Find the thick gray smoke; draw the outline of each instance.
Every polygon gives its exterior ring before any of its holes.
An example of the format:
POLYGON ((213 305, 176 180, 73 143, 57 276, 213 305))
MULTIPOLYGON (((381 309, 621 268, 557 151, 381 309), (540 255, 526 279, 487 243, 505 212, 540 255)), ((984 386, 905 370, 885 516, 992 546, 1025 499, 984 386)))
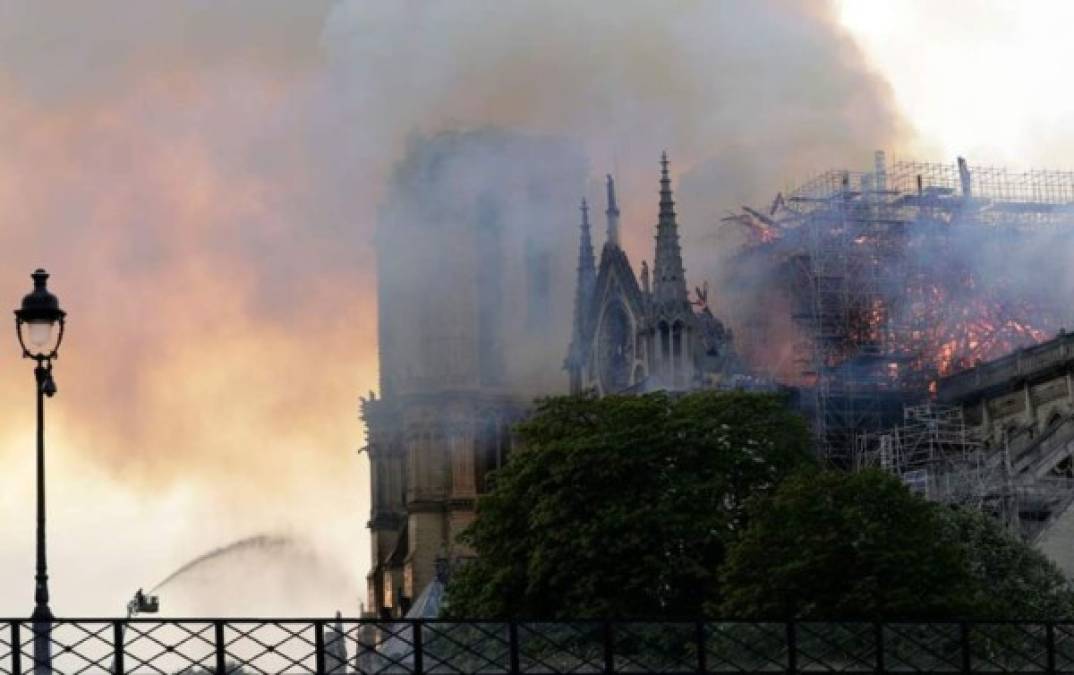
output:
MULTIPOLYGON (((83 508, 58 512, 49 530, 59 607, 89 614, 129 598, 130 568, 151 559, 157 573, 173 568, 207 543, 258 531, 312 529, 354 573, 345 592, 356 594, 368 555, 362 526, 367 512, 365 468, 353 451, 361 442, 354 397, 377 385, 373 226, 393 172, 407 153, 408 139, 493 128, 566 146, 564 177, 586 163, 591 175, 547 202, 538 225, 520 220, 509 227, 574 233, 577 199, 585 194, 603 211, 596 177, 610 171, 619 176, 625 240, 635 263, 650 256, 659 151, 671 154, 691 282, 719 268, 713 227, 722 213, 815 165, 842 164, 875 146, 897 149, 902 135, 886 86, 863 67, 861 54, 835 24, 830 3, 513 0, 358 2, 344 3, 206 0, 167 6, 112 0, 101 3, 0 2, 0 211, 0 287, 21 290, 32 267, 47 265, 72 319, 52 415, 50 446, 100 470, 111 481, 88 482, 74 470, 53 472, 53 495, 78 495, 83 508), (136 512, 140 531, 169 533, 166 549, 130 528, 136 512), (189 515, 196 508, 215 514, 208 526, 189 515), (107 532, 129 533, 129 541, 115 546, 107 532)), ((7 377, 0 385, 2 492, 12 522, 31 523, 22 457, 32 411, 25 384, 7 377)), ((20 580, 30 529, 12 534, 19 547, 0 557, 0 578, 20 580)), ((533 158, 509 151, 479 155, 475 177, 533 158)), ((530 349, 557 375, 567 342, 555 337, 530 349)), ((22 595, 4 590, 15 615, 22 595)), ((570 282, 557 278, 556 292, 570 293, 570 282)))
POLYGON ((392 179, 377 233, 381 376, 383 395, 484 385, 526 396, 562 391, 566 383, 559 367, 569 337, 576 262, 577 195, 586 189, 586 165, 577 148, 563 139, 489 129, 414 139, 392 179))
POLYGON ((21 0, 6 0, 0 4, 0 54, 4 63, 3 75, 20 94, 28 95, 59 111, 76 102, 101 102, 131 94, 132 84, 181 72, 199 76, 209 71, 242 68, 274 70, 283 75, 305 70, 319 60, 315 45, 332 0, 255 0, 191 0, 180 3, 153 4, 123 0, 100 0, 89 6, 48 4, 21 0))
POLYGON ((946 164, 895 164, 882 192, 873 192, 874 172, 833 172, 812 184, 817 191, 788 198, 768 219, 763 206, 727 223, 727 227, 751 232, 750 244, 737 253, 726 270, 724 292, 739 299, 745 324, 755 331, 746 342, 753 366, 788 381, 812 381, 819 353, 838 372, 895 383, 923 397, 930 381, 1052 337, 1074 320, 1069 300, 1074 293, 1074 276, 1066 270, 1074 242, 1070 201, 1074 194, 1074 174, 1055 172, 1022 173, 970 168, 961 179, 956 163, 946 164), (813 312, 824 311, 824 337, 811 357, 808 345, 816 338, 813 312), (880 353, 891 355, 888 363, 867 357, 880 353))
MULTIPOLYGON (((617 174, 624 214, 626 242, 635 264, 652 256, 652 228, 656 215, 657 159, 662 148, 672 154, 688 275, 694 283, 722 281, 723 257, 738 249, 737 239, 718 240, 718 220, 728 211, 768 196, 774 183, 802 176, 815 168, 852 161, 876 147, 898 147, 904 131, 891 106, 889 90, 864 67, 861 54, 837 26, 827 4, 665 2, 578 3, 559 1, 536 3, 509 0, 505 2, 350 4, 336 6, 325 27, 324 45, 347 101, 357 111, 371 111, 387 101, 396 102, 389 116, 373 114, 363 119, 363 132, 390 139, 412 130, 425 133, 490 126, 567 138, 589 156, 591 177, 577 189, 590 198, 598 244, 602 228, 603 193, 594 177, 608 171, 617 174)), ((501 175, 500 166, 529 162, 532 173, 546 172, 540 152, 528 157, 503 153, 467 163, 464 175, 501 175)), ((531 356, 556 368, 566 342, 528 345, 531 356)), ((562 204, 547 213, 576 222, 578 217, 562 204)), ((570 232, 562 222, 545 223, 538 231, 570 232)), ((510 224, 520 230, 531 226, 532 212, 510 224)), ((429 266, 407 269, 418 279, 429 266)), ((568 275, 574 260, 556 265, 568 275)), ((719 306, 722 296, 718 287, 713 294, 719 306)))

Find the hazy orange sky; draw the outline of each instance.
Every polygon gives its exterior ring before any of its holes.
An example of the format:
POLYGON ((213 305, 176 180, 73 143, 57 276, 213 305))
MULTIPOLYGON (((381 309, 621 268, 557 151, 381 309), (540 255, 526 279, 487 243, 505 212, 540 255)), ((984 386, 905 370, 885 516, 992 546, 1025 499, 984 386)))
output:
MULTIPOLYGON (((260 533, 293 534, 318 561, 313 582, 299 596, 263 589, 240 608, 213 603, 214 585, 161 593, 165 612, 356 613, 368 562, 366 481, 356 397, 376 387, 375 298, 371 232, 386 178, 414 135, 495 125, 567 136, 586 150, 593 174, 578 192, 595 197, 605 171, 620 177, 627 244, 644 257, 655 212, 656 158, 665 147, 672 156, 692 273, 708 274, 717 219, 743 202, 764 198, 815 169, 847 164, 868 167, 874 148, 948 162, 958 151, 986 161, 1024 161, 1066 167, 1074 102, 1056 87, 1023 88, 1021 73, 1063 68, 1069 47, 1050 32, 1070 5, 1027 2, 1034 18, 1021 20, 1005 2, 937 3, 681 1, 672 2, 374 1, 199 0, 165 4, 115 0, 65 4, 0 0, 0 287, 12 309, 30 287, 30 270, 43 265, 70 318, 56 374, 60 394, 48 404, 49 530, 54 607, 59 614, 114 614, 138 586, 151 586, 188 559, 232 540, 260 533)), ((25 615, 32 602, 33 383, 11 331, 0 347, 0 506, 6 537, 0 551, 0 614, 25 615)), ((304 553, 284 563, 302 568, 310 558, 304 553)))

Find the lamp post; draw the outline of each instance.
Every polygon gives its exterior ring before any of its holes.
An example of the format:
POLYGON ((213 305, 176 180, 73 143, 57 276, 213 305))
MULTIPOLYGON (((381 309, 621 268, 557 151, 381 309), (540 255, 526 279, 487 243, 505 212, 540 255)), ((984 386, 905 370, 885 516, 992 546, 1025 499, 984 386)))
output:
POLYGON ((25 358, 33 358, 36 363, 34 370, 36 389, 37 419, 36 475, 37 485, 35 607, 31 618, 33 623, 35 675, 51 673, 50 631, 53 617, 49 604, 45 527, 44 403, 44 396, 52 397, 57 391, 52 376, 52 365, 63 337, 65 312, 60 308, 58 299, 47 290, 48 273, 39 268, 31 276, 34 283, 33 291, 25 296, 19 308, 15 310, 16 333, 25 358))

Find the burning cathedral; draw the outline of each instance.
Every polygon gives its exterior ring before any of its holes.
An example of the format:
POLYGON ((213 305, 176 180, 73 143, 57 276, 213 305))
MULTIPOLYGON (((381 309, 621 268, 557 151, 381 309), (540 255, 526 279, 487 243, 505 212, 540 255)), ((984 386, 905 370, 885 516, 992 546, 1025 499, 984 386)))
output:
POLYGON ((571 147, 555 139, 482 131, 438 136, 415 145, 397 171, 377 228, 380 391, 361 400, 370 463, 372 564, 367 581, 367 608, 378 617, 399 617, 415 606, 424 590, 434 588, 446 563, 472 555, 456 538, 473 519, 476 498, 488 489, 488 475, 507 460, 513 444, 511 427, 525 416, 534 396, 594 390, 601 394, 641 392, 656 389, 686 390, 720 384, 737 366, 731 334, 706 306, 706 290, 697 288, 692 299, 685 278, 667 158, 662 157, 655 252, 651 271, 644 261, 637 276, 620 244, 619 214, 613 178, 607 179, 606 238, 597 264, 586 202, 582 203, 579 247, 575 251, 572 203, 587 174, 584 161, 571 147), (567 344, 567 382, 558 366, 567 344))
POLYGON ((913 490, 933 501, 972 507, 995 516, 1013 532, 1037 546, 1074 577, 1070 543, 1074 535, 1074 345, 1067 330, 1073 325, 1074 276, 1069 273, 1070 252, 1074 249, 1074 172, 973 167, 963 157, 949 164, 902 161, 889 164, 879 151, 869 172, 829 171, 775 198, 769 207, 730 214, 723 222, 742 235, 742 248, 729 262, 722 291, 736 297, 734 323, 752 367, 797 388, 823 458, 851 470, 873 466, 896 474, 913 490))
POLYGON ((1067 550, 1074 533, 1074 343, 1065 329, 1074 326, 1069 252, 1074 248, 1074 172, 1032 171, 1023 173, 957 164, 893 163, 877 152, 871 172, 830 171, 774 199, 769 208, 744 208, 723 220, 741 243, 720 264, 726 278, 716 280, 726 324, 709 311, 707 285, 688 289, 667 157, 662 157, 652 267, 644 260, 636 274, 622 245, 614 178, 606 181, 605 237, 597 257, 587 201, 581 205, 579 238, 570 205, 588 173, 583 158, 563 141, 495 132, 437 136, 415 147, 398 171, 377 230, 381 396, 362 399, 372 477, 372 558, 368 606, 380 616, 402 616, 416 596, 435 581, 438 563, 471 555, 455 538, 473 518, 475 502, 513 447, 512 430, 537 395, 595 390, 599 395, 765 386, 786 388, 812 423, 820 456, 849 470, 875 466, 894 473, 930 500, 973 506, 998 517, 1074 575, 1074 559, 1067 550))

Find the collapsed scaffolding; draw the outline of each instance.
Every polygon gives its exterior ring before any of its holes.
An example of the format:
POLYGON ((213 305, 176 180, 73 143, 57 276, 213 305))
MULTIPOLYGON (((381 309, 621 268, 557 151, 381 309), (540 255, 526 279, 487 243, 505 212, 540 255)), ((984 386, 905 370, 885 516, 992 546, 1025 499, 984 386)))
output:
MULTIPOLYGON (((872 172, 830 171, 775 199, 766 213, 748 207, 724 220, 744 227, 748 241, 736 261, 743 272, 763 259, 783 296, 788 298, 796 333, 794 351, 797 384, 803 387, 822 454, 839 464, 850 464, 859 434, 878 431, 898 422, 905 406, 925 402, 938 378, 1051 336, 1061 325, 1066 313, 1047 305, 1048 299, 1004 294, 1003 279, 978 279, 973 269, 962 266, 958 244, 988 237, 991 242, 1020 238, 1046 227, 1074 223, 1074 173, 1053 171, 1014 172, 997 168, 970 168, 961 157, 955 165, 899 161, 888 167, 883 152, 877 152, 872 172)), ((770 302, 745 303, 763 314, 771 306, 770 302)), ((750 317, 743 332, 752 340, 750 317)), ((750 271, 732 277, 750 280, 750 271)), ((754 313, 753 321, 768 320, 754 313)))

